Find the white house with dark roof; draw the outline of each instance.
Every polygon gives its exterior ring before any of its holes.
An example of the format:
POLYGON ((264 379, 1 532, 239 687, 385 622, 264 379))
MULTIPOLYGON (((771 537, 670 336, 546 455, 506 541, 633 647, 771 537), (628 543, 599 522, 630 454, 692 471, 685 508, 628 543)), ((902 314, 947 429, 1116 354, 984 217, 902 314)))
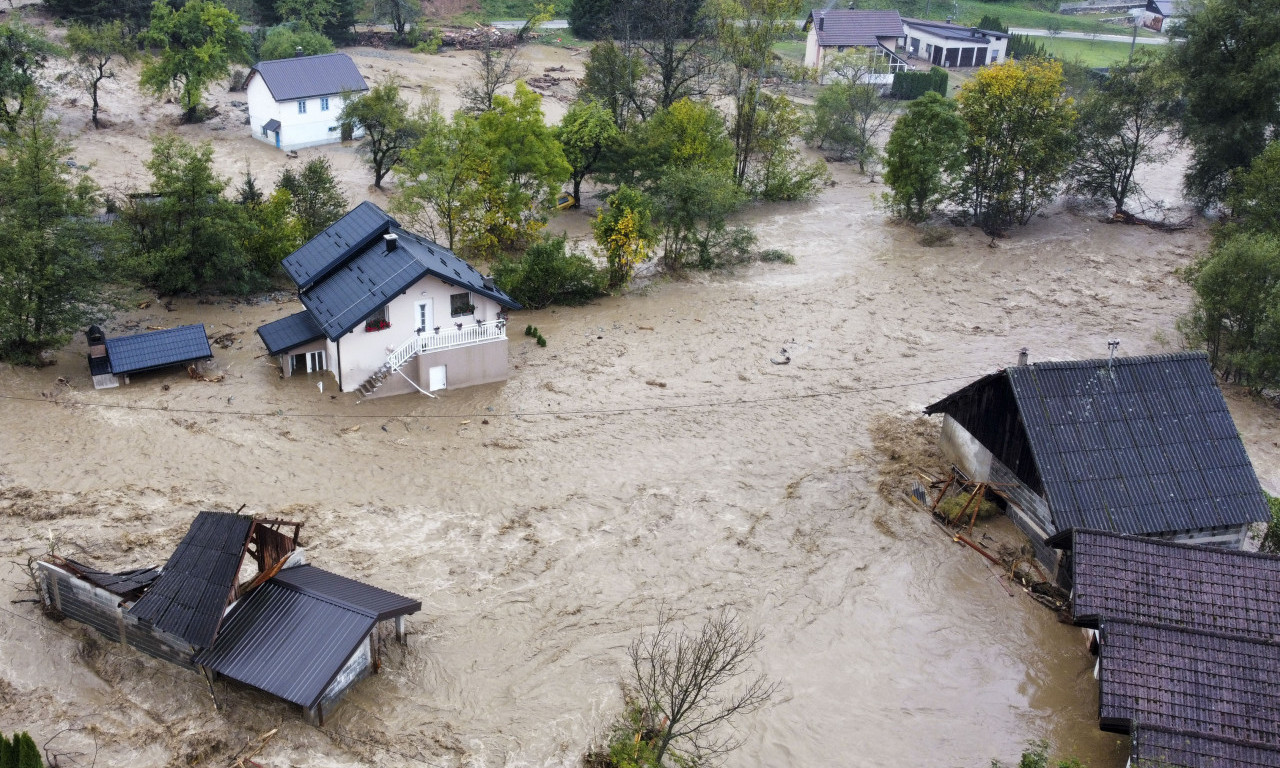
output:
POLYGON ((989 64, 1002 63, 1006 57, 1009 35, 1002 32, 962 26, 944 22, 908 18, 903 20, 906 37, 906 47, 909 57, 923 59, 936 66, 947 68, 980 67, 989 64))
POLYGON ((304 310, 256 329, 269 354, 278 358, 283 374, 333 372, 341 392, 358 391, 369 397, 463 387, 506 380, 508 368, 506 326, 506 311, 522 307, 480 272, 446 248, 406 230, 375 204, 365 201, 282 261, 286 271, 296 284, 304 310))
POLYGON ((862 82, 883 85, 891 85, 894 72, 905 70, 909 66, 896 52, 904 37, 903 21, 898 11, 831 9, 825 10, 818 9, 811 11, 802 28, 807 33, 804 66, 819 69, 821 83, 828 83, 827 60, 833 53, 863 52, 878 64, 871 73, 861 78, 862 82))
POLYGON ((366 92, 369 87, 353 62, 346 54, 333 53, 258 62, 245 78, 251 135, 286 151, 361 137, 360 130, 351 136, 343 136, 338 120, 343 108, 346 94, 366 92))

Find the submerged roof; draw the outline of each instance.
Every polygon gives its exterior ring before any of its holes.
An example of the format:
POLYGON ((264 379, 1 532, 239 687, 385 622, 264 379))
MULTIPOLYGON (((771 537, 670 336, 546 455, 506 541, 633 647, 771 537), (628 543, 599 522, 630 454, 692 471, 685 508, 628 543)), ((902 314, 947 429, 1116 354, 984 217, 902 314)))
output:
POLYGON ((990 38, 1002 39, 1010 36, 1003 32, 963 26, 945 22, 925 20, 910 18, 903 18, 903 23, 909 28, 921 29, 938 37, 955 40, 986 44, 991 42, 990 38))
MULTIPOLYGON (((508 309, 521 309, 519 304, 451 250, 402 228, 398 222, 373 203, 365 201, 283 260, 286 271, 299 287, 299 297, 315 325, 326 338, 336 340, 425 276, 432 275, 444 282, 491 299, 508 309), (390 249, 384 235, 395 234, 395 247, 390 249)), ((277 354, 310 340, 301 321, 286 318, 258 329, 271 354, 277 354), (292 338, 304 339, 283 347, 292 338)))
POLYGON ((366 91, 369 87, 350 57, 341 52, 258 62, 251 70, 250 78, 256 75, 261 76, 276 101, 286 101, 341 93, 345 91, 366 91))
POLYGON ((195 661, 229 677, 305 707, 313 708, 378 621, 419 611, 420 602, 307 565, 285 569, 241 601, 232 609, 214 646, 195 656, 195 661))
POLYGON ((129 336, 105 339, 111 373, 119 375, 210 358, 212 353, 203 324, 194 324, 164 330, 152 331, 129 336))
POLYGON ((1210 739, 1226 739, 1276 749, 1280 744, 1280 655, 1280 645, 1217 633, 1202 632, 1169 626, 1107 619, 1103 625, 1099 658, 1100 713, 1104 730, 1125 732, 1150 727, 1194 733, 1210 739))
POLYGON ((258 328, 257 332, 267 349, 269 354, 276 355, 306 343, 324 338, 324 333, 309 311, 304 310, 272 322, 258 328))
POLYGON ((1237 551, 1080 529, 1053 538, 1049 543, 1071 550, 1072 612, 1076 624, 1096 627, 1102 620, 1117 619, 1156 622, 1183 628, 1227 633, 1262 640, 1280 641, 1280 556, 1237 551))
POLYGON ((129 610, 131 614, 198 647, 208 647, 216 635, 226 606, 236 585, 240 564, 253 522, 252 518, 229 513, 202 511, 198 515, 150 588, 129 610))
POLYGON ((65 562, 74 573, 95 586, 127 599, 147 588, 159 575, 161 569, 157 566, 145 567, 116 572, 106 572, 84 563, 65 557, 65 562))
POLYGON ((948 413, 961 422, 999 419, 1002 415, 973 407, 987 389, 1005 379, 1011 387, 1017 410, 1016 428, 1024 429, 1057 530, 1081 527, 1137 534, 1239 525, 1270 519, 1261 488, 1204 353, 1192 352, 1141 357, 1040 363, 1012 367, 983 378, 926 408, 926 413, 948 413))
POLYGON ((881 37, 902 37, 904 33, 902 18, 897 10, 881 10, 815 9, 809 14, 804 27, 806 31, 812 26, 816 31, 819 46, 876 46, 881 37))

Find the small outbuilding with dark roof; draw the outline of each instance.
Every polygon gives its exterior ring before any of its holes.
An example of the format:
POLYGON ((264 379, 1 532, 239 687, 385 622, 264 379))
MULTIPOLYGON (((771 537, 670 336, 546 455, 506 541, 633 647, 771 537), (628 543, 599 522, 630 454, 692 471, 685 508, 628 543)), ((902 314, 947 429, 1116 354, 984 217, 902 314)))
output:
POLYGON ((1009 34, 1002 32, 962 26, 946 22, 907 18, 903 20, 905 31, 907 56, 922 59, 933 65, 948 68, 968 68, 1000 63, 1005 60, 1009 34))
POLYGON ((893 74, 909 67, 898 52, 904 35, 903 21, 897 10, 814 9, 804 22, 803 30, 807 33, 804 66, 819 69, 820 82, 828 82, 831 55, 841 53, 860 54, 866 57, 869 71, 861 77, 860 82, 887 86, 892 84, 893 74))
POLYGON ((285 271, 296 283, 304 310, 258 328, 268 352, 279 359, 283 375, 331 371, 341 391, 361 391, 365 396, 421 392, 501 381, 507 377, 506 312, 521 306, 472 266, 443 246, 409 231, 372 202, 365 201, 283 260, 285 271))
POLYGON ((118 386, 121 379, 127 384, 131 375, 143 372, 210 359, 213 355, 203 323, 145 332, 128 336, 109 338, 95 325, 86 332, 89 348, 88 361, 96 390, 118 386))
POLYGON ((344 137, 338 118, 348 98, 368 90, 368 86, 352 59, 342 52, 259 62, 250 71, 245 82, 251 135, 286 151, 361 137, 362 130, 344 137))
POLYGON ((1011 367, 986 376, 924 409, 927 414, 945 414, 942 435, 943 452, 969 479, 996 484, 1008 501, 1010 514, 1033 542, 1040 560, 1049 565, 1057 558, 1042 542, 1059 531, 1082 527, 1235 548, 1242 547, 1250 525, 1271 517, 1261 488, 1204 353, 1192 352, 1141 357, 1036 363, 1011 367))

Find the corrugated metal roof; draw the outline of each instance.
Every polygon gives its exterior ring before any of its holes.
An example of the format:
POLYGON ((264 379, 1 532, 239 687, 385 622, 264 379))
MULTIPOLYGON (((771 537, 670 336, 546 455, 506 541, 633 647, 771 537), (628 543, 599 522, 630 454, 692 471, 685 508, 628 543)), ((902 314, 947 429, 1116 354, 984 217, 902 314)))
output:
POLYGON ((112 374, 121 375, 161 367, 210 358, 212 353, 203 323, 121 337, 106 339, 105 344, 112 374))
POLYGON ((1102 626, 1099 660, 1100 717, 1108 729, 1158 728, 1200 734, 1213 738, 1262 745, 1275 750, 1280 744, 1280 645, 1216 633, 1202 632, 1169 626, 1107 619, 1102 626))
POLYGON ((342 667, 379 620, 418 611, 421 603, 311 566, 287 568, 237 604, 230 613, 214 646, 196 656, 196 663, 210 667, 227 676, 305 707, 313 707, 342 667))
POLYGON ((355 64, 345 53, 331 53, 276 60, 261 61, 252 68, 250 78, 256 75, 262 78, 276 101, 286 101, 321 96, 340 94, 345 91, 368 91, 368 86, 355 64))
POLYGON ((257 332, 271 355, 278 355, 298 346, 324 337, 324 333, 308 310, 304 310, 272 322, 258 328, 257 332))
POLYGON ((897 10, 863 10, 829 9, 812 11, 805 24, 806 31, 812 26, 817 28, 817 38, 819 46, 876 46, 880 37, 902 37, 904 33, 903 20, 897 10))
POLYGON ((1131 740, 1131 768, 1168 768, 1175 766, 1182 768, 1275 768, 1280 765, 1280 750, 1264 745, 1212 737, 1208 735, 1150 727, 1140 727, 1133 732, 1131 740))
MULTIPOLYGON (((1270 515, 1255 474, 1203 352, 1194 352, 1143 357, 1116 358, 1109 367, 1107 360, 1048 362, 1012 367, 982 379, 928 407, 925 412, 959 414, 967 397, 1005 376, 1013 389, 1020 425, 1024 429, 1057 530, 1081 527, 1140 534, 1237 525, 1268 520, 1270 515)), ((1003 420, 1007 414, 988 413, 961 417, 960 421, 971 432, 984 430, 964 420, 1003 420)), ((999 446, 986 445, 999 456, 999 446)))
POLYGON ((252 518, 228 513, 201 511, 149 590, 128 611, 133 615, 200 648, 209 646, 216 634, 225 609, 236 583, 240 561, 252 524, 252 518))
POLYGON ((1108 619, 1139 620, 1242 636, 1261 640, 1280 641, 1280 556, 1236 551, 1129 536, 1100 531, 1078 529, 1062 536, 1064 547, 1071 549, 1072 617, 1080 625, 1095 626, 1108 619))

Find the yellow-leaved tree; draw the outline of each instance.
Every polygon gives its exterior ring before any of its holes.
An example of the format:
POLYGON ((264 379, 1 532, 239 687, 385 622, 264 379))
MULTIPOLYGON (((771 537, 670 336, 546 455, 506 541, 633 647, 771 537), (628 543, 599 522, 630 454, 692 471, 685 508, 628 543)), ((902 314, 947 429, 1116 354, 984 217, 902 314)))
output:
POLYGON ((623 184, 607 201, 607 206, 601 210, 592 225, 597 242, 604 252, 608 267, 607 288, 612 291, 624 287, 634 274, 635 268, 649 257, 654 239, 651 204, 646 195, 623 184))

